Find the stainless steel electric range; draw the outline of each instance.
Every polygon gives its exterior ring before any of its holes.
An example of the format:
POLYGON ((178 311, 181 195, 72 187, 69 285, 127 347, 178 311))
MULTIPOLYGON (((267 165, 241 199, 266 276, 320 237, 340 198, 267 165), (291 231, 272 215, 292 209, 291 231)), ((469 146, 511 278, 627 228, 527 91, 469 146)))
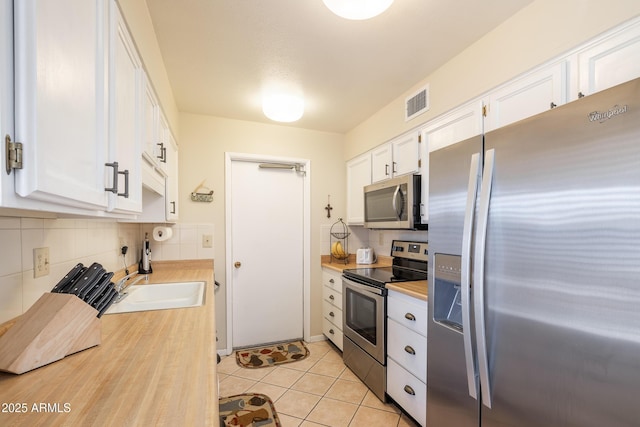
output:
POLYGON ((417 242, 394 240, 391 248, 392 266, 349 269, 343 270, 343 328, 344 332, 343 357, 344 362, 374 393, 382 402, 386 401, 386 301, 387 291, 385 287, 386 283, 427 280, 428 243, 424 242, 417 242))

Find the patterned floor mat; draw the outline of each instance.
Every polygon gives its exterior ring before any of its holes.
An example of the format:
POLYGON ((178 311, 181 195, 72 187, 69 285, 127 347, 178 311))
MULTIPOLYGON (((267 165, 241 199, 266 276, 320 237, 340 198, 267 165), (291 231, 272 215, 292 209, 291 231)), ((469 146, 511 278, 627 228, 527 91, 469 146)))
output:
POLYGON ((219 399, 219 404, 220 416, 225 426, 244 427, 282 427, 281 423, 275 410, 273 403, 269 397, 263 394, 252 394, 246 394, 236 395, 219 399))
POLYGON ((246 368, 257 368, 273 366, 286 363, 294 362, 306 358, 309 354, 309 350, 302 341, 289 342, 248 349, 236 350, 236 358, 237 364, 246 368))

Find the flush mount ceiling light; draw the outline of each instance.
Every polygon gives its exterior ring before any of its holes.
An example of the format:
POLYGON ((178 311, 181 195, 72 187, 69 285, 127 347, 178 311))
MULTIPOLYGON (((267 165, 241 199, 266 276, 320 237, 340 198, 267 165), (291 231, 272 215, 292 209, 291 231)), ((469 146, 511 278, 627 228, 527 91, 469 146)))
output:
POLYGON ((272 120, 282 122, 293 122, 299 120, 302 116, 304 112, 304 99, 300 96, 292 94, 282 93, 267 93, 263 95, 262 106, 264 115, 272 120))
POLYGON ((371 18, 380 14, 386 10, 392 4, 394 0, 323 0, 324 4, 334 13, 339 16, 347 19, 356 20, 365 20, 371 18))

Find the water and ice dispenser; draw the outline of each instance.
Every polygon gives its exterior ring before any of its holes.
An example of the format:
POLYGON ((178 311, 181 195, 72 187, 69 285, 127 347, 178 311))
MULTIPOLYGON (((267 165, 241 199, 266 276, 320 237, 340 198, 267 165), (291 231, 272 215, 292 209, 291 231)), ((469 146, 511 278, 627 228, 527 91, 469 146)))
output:
POLYGON ((434 286, 433 290, 434 314, 434 321, 445 326, 461 332, 463 331, 462 322, 461 287, 461 257, 459 256, 444 254, 434 254, 434 286))

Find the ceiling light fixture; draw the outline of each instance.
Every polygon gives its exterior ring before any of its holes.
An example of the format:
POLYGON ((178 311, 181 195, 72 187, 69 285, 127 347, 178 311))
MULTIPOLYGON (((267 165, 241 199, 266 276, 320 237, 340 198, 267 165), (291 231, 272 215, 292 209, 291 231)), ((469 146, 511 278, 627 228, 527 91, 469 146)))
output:
POLYGON ((268 93, 263 96, 262 105, 264 115, 272 120, 282 122, 293 122, 298 120, 304 115, 304 99, 300 96, 282 93, 268 93))
POLYGON ((365 20, 376 16, 382 13, 391 6, 394 0, 323 0, 325 6, 329 8, 332 12, 341 17, 352 20, 365 20))

